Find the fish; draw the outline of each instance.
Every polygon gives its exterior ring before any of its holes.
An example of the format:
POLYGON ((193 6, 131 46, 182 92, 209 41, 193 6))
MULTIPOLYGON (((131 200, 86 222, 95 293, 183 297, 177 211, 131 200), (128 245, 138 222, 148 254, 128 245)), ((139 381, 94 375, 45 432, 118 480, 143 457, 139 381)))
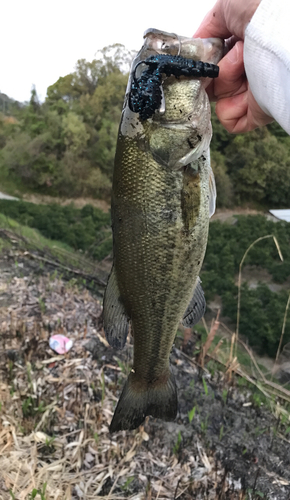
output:
POLYGON ((212 134, 210 105, 206 90, 210 80, 207 75, 217 76, 218 70, 215 66, 223 55, 223 41, 219 39, 197 39, 180 36, 155 29, 148 29, 144 35, 144 44, 132 63, 118 134, 113 177, 111 210, 113 241, 113 264, 103 299, 103 323, 107 340, 114 349, 123 349, 131 325, 134 346, 133 365, 118 402, 110 426, 110 432, 135 429, 142 424, 147 415, 167 421, 175 420, 178 409, 177 386, 170 365, 170 355, 180 320, 188 328, 199 322, 205 311, 205 300, 199 276, 207 244, 209 220, 215 209, 216 190, 210 163, 209 147, 212 134))

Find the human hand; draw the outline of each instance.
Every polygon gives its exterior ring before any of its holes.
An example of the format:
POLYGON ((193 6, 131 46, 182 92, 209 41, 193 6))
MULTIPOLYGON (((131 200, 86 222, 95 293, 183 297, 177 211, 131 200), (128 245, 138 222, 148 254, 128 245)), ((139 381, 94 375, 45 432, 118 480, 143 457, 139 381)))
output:
POLYGON ((216 113, 218 118, 222 124, 229 132, 236 133, 246 132, 271 122, 273 118, 264 113, 257 103, 251 91, 245 72, 243 57, 243 43, 245 30, 261 0, 218 0, 216 4, 206 16, 194 36, 203 38, 214 37, 227 38, 226 45, 228 51, 219 63, 220 72, 218 79, 213 79, 207 90, 210 100, 217 101, 216 108, 216 113))

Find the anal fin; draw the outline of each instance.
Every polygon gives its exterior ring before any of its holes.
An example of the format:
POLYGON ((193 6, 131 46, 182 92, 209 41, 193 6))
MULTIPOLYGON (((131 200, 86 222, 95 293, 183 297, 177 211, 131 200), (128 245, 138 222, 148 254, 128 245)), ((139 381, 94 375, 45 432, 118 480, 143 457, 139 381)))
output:
POLYGON ((108 281, 104 296, 103 307, 103 322, 105 334, 108 341, 111 346, 117 349, 121 349, 124 347, 128 333, 129 327, 129 319, 126 313, 120 297, 118 285, 114 269, 113 267, 110 275, 108 281))
POLYGON ((187 308, 182 321, 183 326, 189 328, 194 326, 203 316, 205 312, 206 307, 206 303, 203 290, 201 284, 200 278, 197 278, 197 283, 191 300, 187 308))

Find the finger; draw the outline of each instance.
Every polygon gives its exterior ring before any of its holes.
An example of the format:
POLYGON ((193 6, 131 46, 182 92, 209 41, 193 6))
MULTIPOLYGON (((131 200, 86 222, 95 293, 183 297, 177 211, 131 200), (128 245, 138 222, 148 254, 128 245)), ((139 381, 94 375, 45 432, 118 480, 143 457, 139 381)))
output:
POLYGON ((227 28, 224 16, 222 5, 222 0, 218 0, 214 6, 208 13, 203 20, 201 24, 195 33, 193 37, 207 38, 212 37, 227 38, 233 34, 227 28))
POLYGON ((243 92, 247 87, 247 80, 244 73, 243 54, 243 42, 237 41, 235 46, 231 49, 231 53, 228 53, 219 63, 219 76, 217 79, 213 79, 206 88, 210 101, 215 101, 223 97, 230 96, 237 93, 243 92))
POLYGON ((235 96, 224 98, 217 102, 216 107, 216 113, 218 118, 224 127, 231 133, 241 133, 249 131, 272 122, 273 118, 265 114, 256 102, 250 90, 248 90, 235 96))
POLYGON ((235 133, 244 132, 248 130, 247 118, 248 100, 247 95, 247 91, 239 94, 231 97, 226 97, 218 101, 215 108, 218 119, 228 132, 235 133))
POLYGON ((204 85, 205 83, 205 87, 204 87, 208 95, 210 101, 213 101, 217 99, 215 99, 214 90, 214 80, 212 79, 207 79, 209 80, 208 83, 205 79, 204 85))
POLYGON ((245 74, 243 56, 243 41, 238 41, 234 46, 223 58, 219 63, 219 76, 214 83, 214 90, 215 98, 219 99, 224 97, 228 97, 245 91, 247 87, 247 80, 245 74))

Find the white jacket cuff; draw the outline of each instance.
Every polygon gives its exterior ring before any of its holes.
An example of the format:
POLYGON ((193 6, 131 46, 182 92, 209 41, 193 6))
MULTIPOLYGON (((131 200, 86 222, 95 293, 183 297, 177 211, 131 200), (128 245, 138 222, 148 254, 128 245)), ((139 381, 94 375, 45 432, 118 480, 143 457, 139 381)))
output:
POLYGON ((254 15, 246 29, 245 33, 244 52, 244 59, 245 69, 251 90, 257 102, 264 112, 274 118, 290 135, 290 4, 285 0, 262 0, 254 15))

